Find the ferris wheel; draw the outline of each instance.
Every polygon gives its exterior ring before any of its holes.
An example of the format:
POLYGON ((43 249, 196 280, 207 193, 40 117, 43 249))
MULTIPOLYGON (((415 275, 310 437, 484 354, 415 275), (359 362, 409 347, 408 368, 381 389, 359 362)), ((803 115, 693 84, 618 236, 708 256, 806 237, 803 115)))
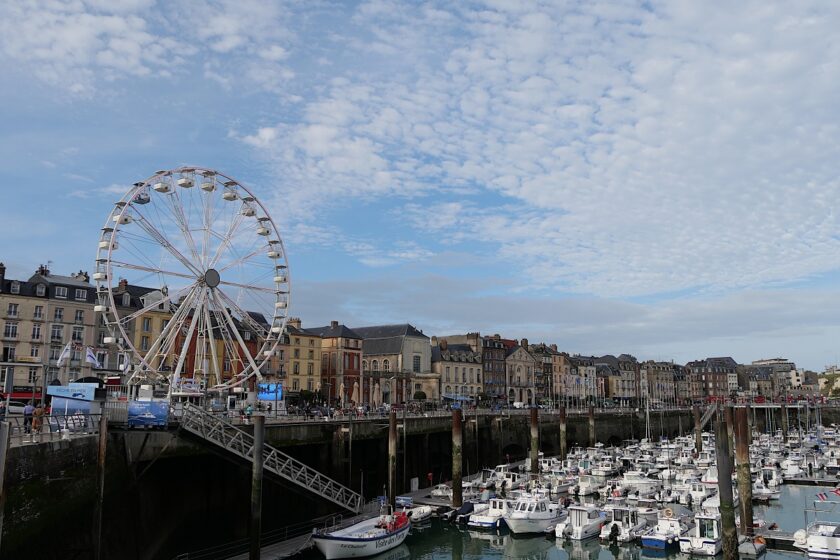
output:
POLYGON ((169 381, 174 384, 191 377, 205 388, 222 389, 237 386, 254 377, 259 380, 275 354, 287 321, 290 292, 290 281, 285 249, 277 227, 262 203, 244 185, 216 170, 198 167, 184 167, 161 171, 133 185, 111 211, 99 238, 94 276, 98 299, 96 311, 102 313, 111 335, 103 342, 117 344, 131 375, 129 383, 169 381))

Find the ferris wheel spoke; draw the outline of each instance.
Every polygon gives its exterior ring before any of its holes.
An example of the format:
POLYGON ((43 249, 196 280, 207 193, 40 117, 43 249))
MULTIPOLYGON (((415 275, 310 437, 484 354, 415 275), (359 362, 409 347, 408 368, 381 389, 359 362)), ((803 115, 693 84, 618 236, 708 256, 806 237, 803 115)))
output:
POLYGON ((196 295, 196 290, 193 286, 190 291, 180 304, 178 308, 161 334, 147 351, 145 355, 141 356, 142 361, 148 365, 148 358, 158 353, 165 355, 169 354, 177 336, 177 334, 184 319, 188 314, 196 295))
POLYGON ((169 241, 167 237, 160 232, 138 211, 138 218, 135 222, 145 231, 188 269, 195 273, 198 277, 201 273, 198 268, 192 263, 169 241))
POLYGON ((160 306, 168 303, 172 304, 174 296, 186 290, 191 290, 193 286, 177 290, 172 294, 167 294, 160 300, 155 301, 133 313, 122 317, 118 319, 118 322, 122 324, 127 324, 137 319, 146 313, 160 306))
POLYGON ((211 295, 215 300, 215 302, 226 321, 229 328, 228 330, 232 332, 235 338, 243 352, 243 356, 247 358, 250 366, 256 374, 259 380, 262 377, 258 367, 255 362, 253 357, 247 347, 235 323, 218 295, 211 291, 211 295))
POLYGON ((220 281, 220 285, 222 285, 261 292, 273 294, 277 294, 277 290, 273 288, 267 288, 261 287, 245 284, 233 282, 225 281, 220 281))
POLYGON ((214 330, 210 312, 210 304, 204 306, 205 323, 207 335, 209 342, 212 359, 211 362, 215 377, 215 383, 217 384, 222 382, 221 371, 220 373, 215 337, 212 330, 214 330))
POLYGON ((262 248, 255 250, 244 256, 238 258, 234 260, 222 267, 218 269, 220 273, 221 272, 244 263, 257 256, 263 254, 263 249, 262 248))
POLYGON ((143 271, 158 274, 168 275, 191 280, 195 282, 198 278, 198 276, 164 270, 159 268, 155 268, 118 261, 111 261, 111 264, 123 268, 132 270, 143 271))
POLYGON ((241 321, 245 323, 255 331, 255 334, 260 335, 265 338, 269 336, 269 331, 267 327, 257 322, 247 311, 243 310, 240 306, 224 293, 218 290, 216 290, 217 295, 231 307, 241 317, 241 321))
MULTIPOLYGON (((241 224, 244 220, 244 215, 238 210, 231 221, 231 223, 226 233, 221 237, 221 241, 210 264, 211 268, 215 266, 222 255, 225 248, 232 248, 232 239, 241 224)), ((242 205, 240 205, 240 211, 242 205)))
POLYGON ((206 291, 202 290, 196 299, 193 316, 189 325, 187 334, 182 346, 174 372, 174 378, 178 378, 180 375, 187 356, 189 354, 191 341, 198 325, 201 308, 206 297, 206 291))
POLYGON ((189 221, 184 211, 183 202, 178 191, 179 190, 175 190, 172 197, 168 198, 175 220, 178 225, 190 251, 196 262, 200 265, 202 264, 196 245, 191 233, 189 221))

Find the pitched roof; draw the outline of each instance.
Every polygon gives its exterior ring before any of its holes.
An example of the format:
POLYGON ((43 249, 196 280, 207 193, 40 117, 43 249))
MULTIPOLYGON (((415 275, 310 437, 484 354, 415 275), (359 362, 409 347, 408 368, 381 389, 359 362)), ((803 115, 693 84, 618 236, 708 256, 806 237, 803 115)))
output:
POLYGON ((410 324, 406 323, 402 324, 381 325, 362 327, 354 327, 352 330, 366 340, 370 339, 396 337, 403 337, 407 336, 425 338, 430 338, 410 324))
POLYGON ((54 284, 58 285, 82 288, 92 288, 90 283, 73 277, 53 274, 44 275, 37 273, 28 279, 31 282, 36 282, 41 281, 47 284, 54 284))
POLYGON ((309 328, 303 329, 305 332, 323 337, 324 338, 342 338, 360 339, 364 338, 349 328, 342 324, 336 325, 338 326, 329 325, 321 327, 309 328))
POLYGON ((473 351, 469 344, 447 344, 446 348, 442 350, 439 346, 433 346, 431 359, 432 363, 446 361, 481 363, 482 359, 482 353, 473 351))

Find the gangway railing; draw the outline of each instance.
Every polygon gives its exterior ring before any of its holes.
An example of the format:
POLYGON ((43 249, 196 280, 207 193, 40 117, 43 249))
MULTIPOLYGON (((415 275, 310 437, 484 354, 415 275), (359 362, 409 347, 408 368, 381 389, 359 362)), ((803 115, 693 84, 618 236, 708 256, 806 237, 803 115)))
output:
MULTIPOLYGON (((316 494, 357 514, 362 510, 363 500, 361 495, 273 447, 265 443, 263 457, 265 470, 316 494)), ((180 422, 181 428, 248 461, 253 461, 254 439, 251 434, 196 406, 188 403, 184 407, 180 422)))
POLYGON ((714 403, 713 405, 708 407, 701 418, 701 430, 705 428, 705 427, 717 411, 717 407, 714 403))

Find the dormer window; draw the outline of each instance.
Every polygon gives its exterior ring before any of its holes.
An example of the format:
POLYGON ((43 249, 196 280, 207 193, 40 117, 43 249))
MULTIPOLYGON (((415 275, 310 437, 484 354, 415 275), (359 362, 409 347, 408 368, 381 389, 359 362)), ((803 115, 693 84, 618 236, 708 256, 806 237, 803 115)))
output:
POLYGON ((58 285, 55 289, 55 297, 58 298, 63 299, 67 299, 68 291, 67 287, 59 286, 58 285))
POLYGON ((36 295, 40 297, 44 296, 46 292, 46 286, 43 284, 38 284, 36 287, 36 295))
POLYGON ((19 294, 20 292, 20 283, 17 281, 13 281, 10 288, 11 294, 19 294))
POLYGON ((125 292, 122 296, 122 306, 126 307, 130 306, 130 294, 125 292))

